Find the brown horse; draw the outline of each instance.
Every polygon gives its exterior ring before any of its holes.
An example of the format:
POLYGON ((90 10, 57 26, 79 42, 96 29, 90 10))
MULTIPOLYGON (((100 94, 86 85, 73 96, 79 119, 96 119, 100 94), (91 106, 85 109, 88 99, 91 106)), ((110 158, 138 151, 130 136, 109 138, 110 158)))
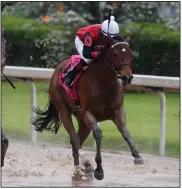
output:
POLYGON ((38 116, 33 122, 37 131, 41 132, 44 130, 53 131, 57 132, 62 122, 70 137, 70 141, 72 148, 75 168, 79 170, 79 156, 82 163, 85 167, 91 166, 90 162, 86 160, 83 150, 81 150, 83 143, 92 130, 97 149, 95 160, 97 167, 94 172, 94 177, 99 180, 103 179, 104 175, 102 167, 101 150, 100 152, 101 145, 102 133, 97 123, 106 120, 112 120, 116 125, 119 131, 127 142, 135 159, 134 164, 143 164, 143 160, 136 149, 131 137, 126 127, 125 115, 124 104, 123 106, 124 96, 123 85, 130 84, 132 76, 132 72, 131 68, 132 64, 132 53, 129 45, 131 41, 128 37, 122 42, 117 41, 108 36, 107 35, 106 40, 107 52, 99 58, 87 69, 78 82, 76 88, 81 104, 82 111, 78 111, 77 107, 74 104, 69 98, 65 91, 60 85, 58 81, 59 74, 66 69, 69 61, 68 59, 60 63, 56 68, 53 74, 50 82, 49 93, 50 100, 49 101, 48 109, 44 111, 37 109, 35 110, 38 116), (79 129, 77 133, 76 132, 70 115, 74 114, 78 122, 79 129))

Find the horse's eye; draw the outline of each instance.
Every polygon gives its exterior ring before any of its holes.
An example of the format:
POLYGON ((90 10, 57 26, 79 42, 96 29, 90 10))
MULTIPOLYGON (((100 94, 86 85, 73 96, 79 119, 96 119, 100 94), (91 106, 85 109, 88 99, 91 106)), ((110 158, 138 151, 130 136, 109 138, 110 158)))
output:
POLYGON ((126 49, 124 48, 120 51, 126 52, 126 49))

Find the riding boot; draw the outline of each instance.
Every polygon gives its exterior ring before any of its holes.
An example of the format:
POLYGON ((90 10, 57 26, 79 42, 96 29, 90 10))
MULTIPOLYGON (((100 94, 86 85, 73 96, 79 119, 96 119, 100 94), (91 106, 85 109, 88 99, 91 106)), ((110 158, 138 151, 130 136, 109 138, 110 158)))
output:
POLYGON ((64 79, 65 82, 68 87, 71 88, 73 87, 73 83, 74 79, 76 76, 83 68, 83 66, 84 68, 87 64, 82 58, 72 69, 65 74, 64 79))

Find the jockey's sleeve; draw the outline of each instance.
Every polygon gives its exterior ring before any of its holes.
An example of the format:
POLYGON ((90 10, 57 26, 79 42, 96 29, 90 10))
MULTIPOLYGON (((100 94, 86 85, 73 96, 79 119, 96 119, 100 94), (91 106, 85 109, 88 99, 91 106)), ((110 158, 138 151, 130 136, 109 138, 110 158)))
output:
POLYGON ((100 52, 96 51, 92 51, 93 44, 93 40, 90 34, 88 33, 86 33, 86 34, 83 41, 84 44, 83 49, 83 54, 84 58, 89 59, 93 59, 97 58, 100 54, 100 52))

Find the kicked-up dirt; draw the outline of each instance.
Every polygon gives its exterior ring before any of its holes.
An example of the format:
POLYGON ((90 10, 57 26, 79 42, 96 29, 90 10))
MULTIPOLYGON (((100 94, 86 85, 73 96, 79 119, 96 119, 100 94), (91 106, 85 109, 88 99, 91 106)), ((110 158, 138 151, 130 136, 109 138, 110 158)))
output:
MULTIPOLYGON (((73 169, 72 150, 56 144, 34 144, 22 141, 10 141, 10 145, 5 160, 5 165, 2 169, 2 186, 5 187, 77 187, 81 186, 90 187, 180 187, 180 160, 177 158, 171 158, 154 156, 142 154, 145 164, 143 165, 134 165, 133 158, 129 153, 120 153, 118 154, 102 152, 103 167, 105 175, 104 180, 98 180, 94 179, 89 181, 72 182, 71 176, 73 169)), ((85 151, 89 158, 93 163, 94 167, 97 167, 94 161, 95 157, 95 152, 91 151, 85 151)))

